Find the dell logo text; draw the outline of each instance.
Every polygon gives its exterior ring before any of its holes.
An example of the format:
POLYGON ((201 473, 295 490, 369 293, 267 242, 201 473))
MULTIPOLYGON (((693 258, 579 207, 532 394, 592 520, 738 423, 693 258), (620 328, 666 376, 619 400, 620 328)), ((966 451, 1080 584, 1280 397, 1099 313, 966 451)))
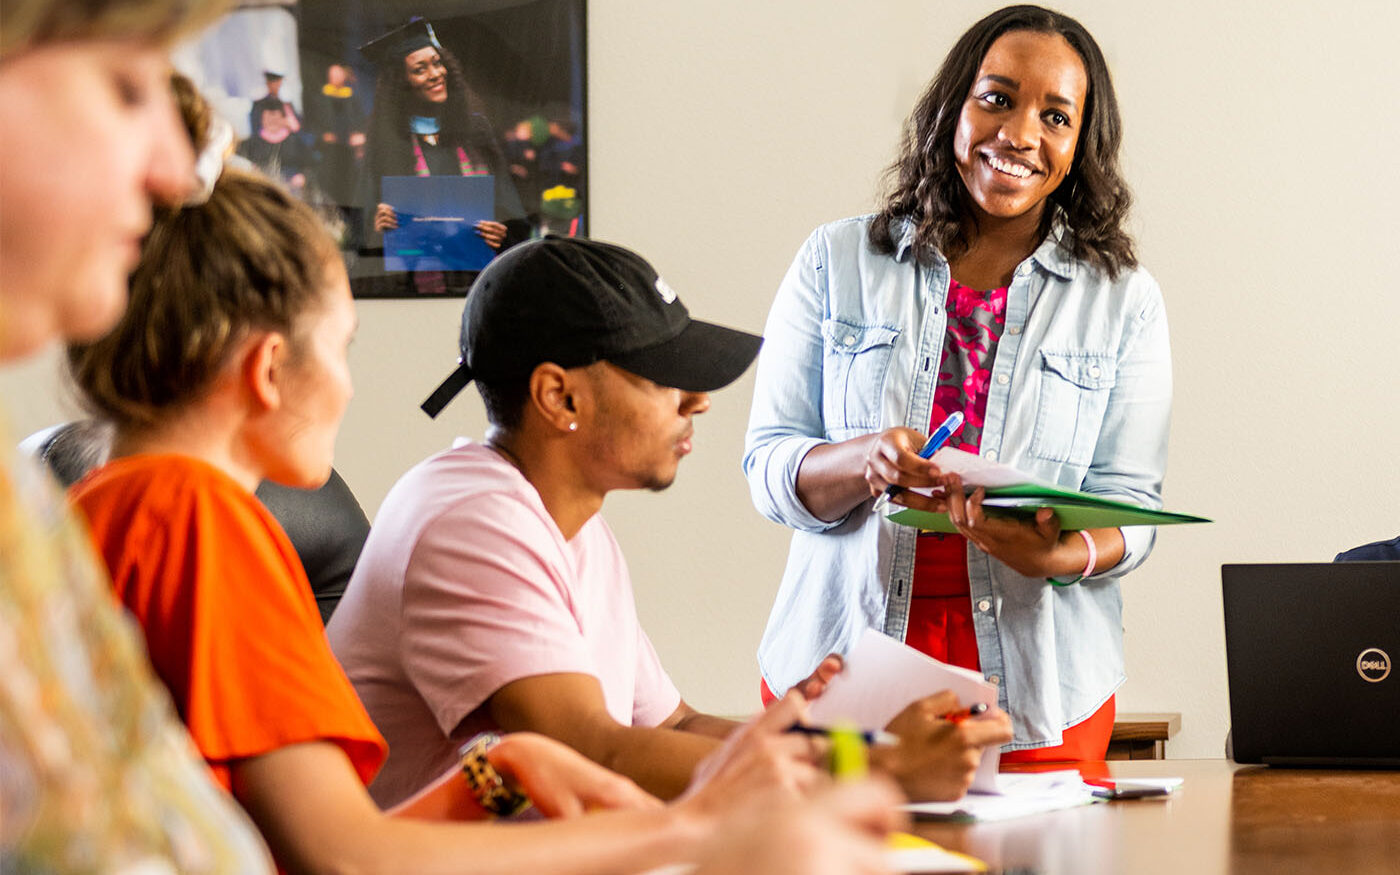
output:
POLYGON ((1368 648, 1360 653, 1357 659, 1356 666, 1357 671, 1363 680, 1373 683, 1381 682, 1389 675, 1391 668, 1391 660, 1385 652, 1377 648, 1368 648))

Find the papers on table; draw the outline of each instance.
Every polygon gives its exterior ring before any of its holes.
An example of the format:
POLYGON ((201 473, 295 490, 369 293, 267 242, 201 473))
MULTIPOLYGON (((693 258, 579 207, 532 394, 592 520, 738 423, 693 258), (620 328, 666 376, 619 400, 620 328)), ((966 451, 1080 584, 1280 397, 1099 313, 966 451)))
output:
MULTIPOLYGON (((868 730, 881 730, 910 703, 943 690, 950 690, 958 697, 963 707, 981 703, 994 707, 997 703, 997 689, 975 672, 945 664, 871 629, 867 629, 854 647, 844 658, 846 669, 831 681, 824 693, 810 705, 810 718, 817 725, 832 725, 847 722, 868 730)), ((973 787, 995 791, 1000 749, 986 748, 973 783, 973 787)))
POLYGON ((1072 770, 1031 773, 1003 773, 997 776, 995 792, 973 791, 953 802, 923 802, 906 805, 905 809, 917 818, 959 821, 996 821, 1089 804, 1098 800, 1093 787, 1085 784, 1079 772, 1072 770))
MULTIPOLYGON (((809 707, 812 721, 825 726, 847 721, 869 730, 881 729, 911 702, 943 690, 951 690, 964 706, 979 703, 997 705, 996 687, 974 672, 942 663, 869 628, 845 658, 846 668, 809 707)), ((999 748, 986 749, 969 793, 955 802, 918 802, 906 808, 919 817, 959 820, 998 820, 1095 802, 1093 788, 1085 784, 1077 771, 998 774, 999 748)))

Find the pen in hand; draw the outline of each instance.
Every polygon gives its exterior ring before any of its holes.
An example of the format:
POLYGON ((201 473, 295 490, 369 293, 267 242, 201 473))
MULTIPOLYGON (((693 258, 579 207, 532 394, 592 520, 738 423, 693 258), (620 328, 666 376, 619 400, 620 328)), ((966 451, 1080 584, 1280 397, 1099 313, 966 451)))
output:
POLYGON ((972 717, 986 713, 988 709, 988 705, 984 703, 977 703, 958 711, 943 715, 941 719, 948 721, 956 725, 972 717))
MULTIPOLYGON (((954 434, 962 428, 964 418, 962 413, 954 410, 930 436, 918 453, 920 458, 927 459, 933 456, 947 441, 954 434)), ((904 488, 892 484, 888 486, 876 500, 872 508, 872 512, 879 512, 895 496, 902 492, 904 488)))

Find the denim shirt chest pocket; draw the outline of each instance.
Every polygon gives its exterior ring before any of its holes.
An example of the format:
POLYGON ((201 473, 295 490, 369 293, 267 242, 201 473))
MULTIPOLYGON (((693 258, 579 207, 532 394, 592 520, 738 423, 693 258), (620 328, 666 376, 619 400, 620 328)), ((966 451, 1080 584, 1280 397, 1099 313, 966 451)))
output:
POLYGON ((870 325, 832 318, 824 320, 822 330, 824 352, 822 413, 827 438, 838 441, 871 432, 880 426, 883 389, 895 343, 901 333, 898 329, 882 325, 870 325))
POLYGON ((1042 459, 1086 468, 1091 463, 1116 375, 1115 356, 1077 350, 1070 352, 1057 352, 1041 349, 1040 395, 1030 453, 1042 459))

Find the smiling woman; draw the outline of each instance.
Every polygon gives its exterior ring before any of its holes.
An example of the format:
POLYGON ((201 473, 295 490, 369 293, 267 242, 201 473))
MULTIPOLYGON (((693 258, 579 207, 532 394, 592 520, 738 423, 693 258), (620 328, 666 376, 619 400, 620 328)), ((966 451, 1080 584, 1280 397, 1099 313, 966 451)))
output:
MULTIPOLYGON (((476 222, 474 231, 493 250, 500 251, 525 239, 530 231, 525 212, 490 124, 482 113, 455 56, 441 44, 429 22, 416 19, 362 47, 380 69, 369 133, 365 185, 366 210, 375 236, 400 228, 398 209, 386 200, 382 181, 389 176, 494 176, 495 218, 476 222)), ((418 271, 379 278, 376 293, 433 294, 464 293, 472 277, 465 271, 418 271)))
POLYGON ((1073 48, 1059 35, 1014 30, 995 42, 984 59, 955 129, 953 152, 958 173, 969 196, 979 225, 1020 218, 1032 236, 1041 222, 1049 196, 1058 189, 1072 166, 1079 127, 1079 114, 1085 102, 1087 84, 1083 66, 1073 48))
POLYGON ((1097 43, 1077 21, 1038 6, 1010 6, 986 16, 958 39, 914 110, 879 213, 829 224, 813 232, 778 291, 764 336, 744 461, 755 503, 767 517, 795 528, 786 573, 759 652, 766 690, 781 692, 807 676, 828 652, 844 653, 871 626, 938 658, 981 671, 1000 686, 1000 704, 1011 714, 1017 735, 1004 759, 1102 759, 1113 723, 1113 693, 1123 680, 1119 578, 1145 560, 1153 542, 1153 529, 1062 531, 1050 512, 1020 521, 983 514, 981 492, 965 496, 960 482, 917 454, 925 435, 952 413, 963 413, 966 426, 948 445, 984 455, 1065 487, 1159 507, 1171 382, 1166 320, 1157 284, 1138 264, 1122 224, 1130 199, 1116 167, 1121 124, 1111 79, 1097 43), (919 534, 872 513, 872 500, 890 486, 905 487, 894 502, 950 514, 956 535, 919 534), (943 487, 934 499, 908 487, 943 487))

